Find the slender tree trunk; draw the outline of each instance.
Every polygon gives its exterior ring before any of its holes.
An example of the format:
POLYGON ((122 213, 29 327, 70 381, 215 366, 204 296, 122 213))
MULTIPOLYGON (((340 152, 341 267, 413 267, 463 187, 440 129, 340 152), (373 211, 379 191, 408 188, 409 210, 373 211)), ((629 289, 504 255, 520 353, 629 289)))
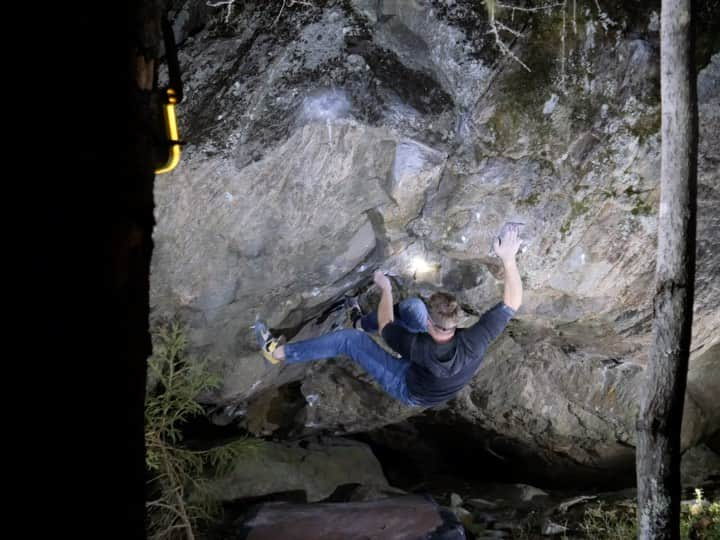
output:
POLYGON ((148 95, 153 83, 155 62, 160 57, 159 46, 162 38, 156 13, 162 13, 163 0, 131 0, 123 3, 128 10, 123 58, 128 75, 124 88, 128 117, 118 122, 123 139, 123 153, 118 152, 114 169, 108 189, 113 204, 107 208, 103 223, 111 231, 105 236, 110 256, 106 270, 109 294, 109 311, 113 313, 113 326, 106 342, 119 344, 111 349, 110 365, 123 366, 128 381, 125 407, 129 432, 124 442, 130 464, 127 479, 130 486, 129 521, 130 533, 123 537, 127 539, 146 539, 146 489, 147 475, 145 459, 144 409, 147 361, 152 351, 149 329, 149 285, 150 265, 153 247, 154 211, 154 183, 153 134, 147 126, 152 113, 148 95))
POLYGON ((697 109, 692 0, 663 0, 661 19, 661 71, 662 127, 661 197, 658 221, 658 244, 654 306, 653 340, 638 420, 637 472, 639 540, 679 540, 680 496, 680 437, 691 335, 695 260, 697 153, 697 109))

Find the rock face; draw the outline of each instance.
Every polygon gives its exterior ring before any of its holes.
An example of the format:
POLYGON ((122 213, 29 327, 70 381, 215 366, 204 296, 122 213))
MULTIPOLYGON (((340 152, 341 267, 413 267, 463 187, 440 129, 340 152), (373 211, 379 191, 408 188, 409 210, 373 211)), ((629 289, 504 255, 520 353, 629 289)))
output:
POLYGON ((681 466, 681 477, 683 487, 689 491, 699 488, 703 489, 707 485, 712 486, 714 480, 716 486, 720 479, 720 456, 704 445, 699 445, 690 449, 683 454, 681 466))
MULTIPOLYGON (((468 308, 468 321, 502 298, 502 270, 490 252, 491 240, 506 220, 523 222, 524 249, 518 260, 525 288, 524 306, 492 348, 470 386, 446 406, 422 413, 431 421, 460 422, 530 449, 553 467, 578 466, 599 473, 632 463, 635 414, 650 340, 660 166, 658 16, 651 4, 626 11, 620 2, 604 13, 595 1, 538 13, 498 11, 496 19, 523 32, 511 50, 531 71, 497 48, 482 4, 475 2, 349 0, 290 6, 281 13, 250 3, 236 7, 227 21, 225 6, 212 10, 203 29, 185 37, 180 54, 187 97, 178 109, 181 137, 188 141, 179 168, 156 179, 156 232, 151 281, 153 317, 176 315, 188 321, 193 352, 211 357, 224 382, 220 391, 203 399, 222 408, 217 422, 237 421, 256 434, 350 433, 381 427, 419 413, 391 401, 346 358, 303 366, 269 367, 257 352, 250 327, 258 314, 290 338, 310 337, 332 328, 342 315, 332 309, 343 294, 364 289, 374 269, 381 267, 397 275, 400 296, 450 289, 468 308)), ((720 129, 720 43, 706 31, 719 14, 707 11, 700 22, 698 95, 700 118, 697 273, 692 352, 683 441, 686 448, 714 436, 720 427, 717 399, 720 289, 716 286, 720 268, 720 129)))
POLYGON ((264 443, 261 449, 249 456, 245 456, 229 474, 214 482, 212 488, 220 502, 292 491, 304 491, 306 502, 315 502, 328 498, 340 485, 355 484, 378 490, 390 490, 379 463, 369 448, 364 444, 341 439, 324 438, 316 441, 306 440, 301 444, 264 443))

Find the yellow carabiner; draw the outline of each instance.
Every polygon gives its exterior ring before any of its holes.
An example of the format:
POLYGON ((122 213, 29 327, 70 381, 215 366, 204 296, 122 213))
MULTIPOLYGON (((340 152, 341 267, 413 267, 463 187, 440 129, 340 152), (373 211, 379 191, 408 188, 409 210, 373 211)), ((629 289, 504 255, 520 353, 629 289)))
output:
POLYGON ((169 158, 165 165, 155 170, 156 175, 166 173, 174 169, 178 164, 180 160, 180 143, 178 133, 175 111, 175 105, 177 102, 175 91, 169 87, 167 90, 167 102, 164 107, 163 112, 165 121, 166 135, 171 145, 169 158))

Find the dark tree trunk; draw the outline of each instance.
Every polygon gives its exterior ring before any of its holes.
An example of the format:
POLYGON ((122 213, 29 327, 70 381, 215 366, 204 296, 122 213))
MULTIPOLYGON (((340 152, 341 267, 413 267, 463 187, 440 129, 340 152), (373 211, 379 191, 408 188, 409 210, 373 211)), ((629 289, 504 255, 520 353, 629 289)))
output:
POLYGON ((155 163, 153 151, 153 130, 148 119, 153 117, 152 91, 155 84, 158 63, 161 55, 162 38, 160 21, 165 9, 166 0, 131 0, 130 5, 130 34, 125 55, 132 76, 126 88, 129 107, 126 128, 126 149, 125 168, 113 187, 115 204, 107 217, 111 230, 107 236, 111 254, 108 276, 113 297, 113 308, 120 321, 115 330, 120 346, 116 349, 117 365, 126 365, 128 394, 126 408, 130 433, 126 442, 132 461, 128 478, 131 483, 129 534, 126 538, 146 539, 146 479, 144 423, 144 410, 147 360, 152 351, 149 329, 149 285, 150 265, 153 247, 152 233, 155 225, 153 192, 155 163))
POLYGON ((653 339, 638 421, 637 467, 639 540, 679 539, 680 489, 680 437, 691 335, 695 260, 697 147, 697 117, 696 76, 693 58, 693 12, 691 0, 663 0, 661 22, 662 161, 661 170, 661 199, 658 220, 658 243, 654 305, 653 339))

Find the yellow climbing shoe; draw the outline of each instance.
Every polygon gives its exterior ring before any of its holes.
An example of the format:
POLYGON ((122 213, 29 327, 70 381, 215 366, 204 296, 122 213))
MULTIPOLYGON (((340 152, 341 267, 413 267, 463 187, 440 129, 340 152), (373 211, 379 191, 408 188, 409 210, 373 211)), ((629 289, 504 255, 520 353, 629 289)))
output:
POLYGON ((277 364, 281 361, 274 357, 272 353, 279 345, 280 340, 278 338, 274 338, 270 333, 264 321, 258 320, 254 324, 255 333, 258 344, 260 347, 260 352, 266 360, 272 364, 277 364))

